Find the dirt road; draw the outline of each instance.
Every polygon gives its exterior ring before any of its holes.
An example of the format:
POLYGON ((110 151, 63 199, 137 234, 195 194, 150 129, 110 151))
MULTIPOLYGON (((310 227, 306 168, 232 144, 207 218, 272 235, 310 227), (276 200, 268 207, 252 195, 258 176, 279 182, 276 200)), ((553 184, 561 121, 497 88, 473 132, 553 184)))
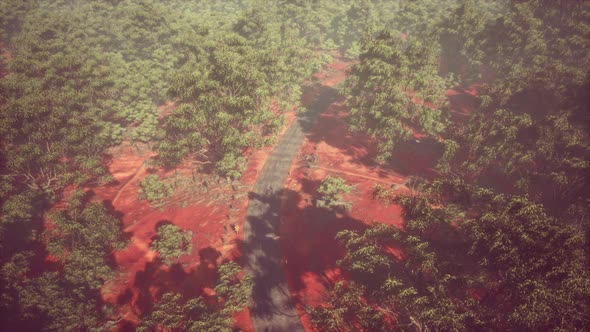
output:
POLYGON ((250 195, 244 230, 244 255, 247 268, 254 278, 253 303, 250 312, 255 329, 259 332, 270 332, 303 331, 303 327, 293 305, 285 277, 279 238, 279 226, 280 196, 291 165, 303 142, 304 135, 310 128, 317 115, 324 110, 335 100, 337 95, 334 89, 327 87, 321 87, 318 96, 307 112, 299 117, 287 130, 280 140, 265 164, 250 195))

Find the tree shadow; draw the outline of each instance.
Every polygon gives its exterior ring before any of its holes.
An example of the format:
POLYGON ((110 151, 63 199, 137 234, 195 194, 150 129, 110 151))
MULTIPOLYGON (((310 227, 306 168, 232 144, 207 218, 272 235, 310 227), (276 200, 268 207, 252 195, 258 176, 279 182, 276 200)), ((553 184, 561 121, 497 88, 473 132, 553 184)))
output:
MULTIPOLYGON (((207 293, 203 292, 205 288, 213 288, 218 278, 218 262, 221 255, 215 248, 210 247, 206 247, 199 250, 200 262, 194 269, 186 270, 183 265, 177 262, 167 266, 160 257, 156 257, 153 261, 145 263, 143 270, 136 272, 133 284, 117 297, 117 305, 121 306, 127 304, 131 305, 139 314, 143 315, 150 312, 153 308, 154 302, 163 294, 169 292, 175 292, 181 294, 184 299, 194 298, 200 296, 208 297, 207 293)), ((166 223, 165 219, 161 222, 166 223)))
MULTIPOLYGON (((293 305, 302 299, 291 297, 305 288, 305 276, 312 272, 328 287, 330 282, 325 273, 328 269, 336 267, 336 261, 343 256, 343 247, 336 241, 335 236, 338 231, 346 229, 362 229, 365 224, 345 214, 339 214, 329 209, 312 206, 300 208, 290 202, 299 202, 302 194, 285 188, 284 190, 272 190, 262 193, 251 192, 243 245, 244 263, 254 278, 253 303, 250 312, 254 322, 264 322, 264 326, 280 330, 296 330, 299 319, 293 305), (281 201, 288 202, 287 207, 281 210, 281 201), (284 215, 290 216, 288 218, 280 217, 284 215), (291 218, 294 214, 298 218, 291 218), (277 316, 281 317, 279 322, 277 316)), ((306 191, 314 192, 320 183, 310 181, 305 184, 306 191)))
MULTIPOLYGON (((284 249, 283 253, 287 262, 290 284, 292 291, 298 293, 307 287, 305 280, 311 275, 315 276, 324 287, 329 287, 333 280, 325 273, 338 267, 337 261, 345 256, 344 246, 336 239, 337 233, 344 230, 363 230, 367 226, 361 221, 351 217, 345 213, 338 213, 333 210, 309 205, 303 208, 291 208, 296 210, 287 212, 289 216, 284 218, 285 224, 281 226, 284 228, 282 243, 284 249)), ((296 192, 288 192, 288 201, 298 202, 302 196, 296 192)))
POLYGON ((404 176, 417 176, 427 178, 434 178, 437 174, 435 168, 438 161, 443 153, 443 146, 436 140, 432 138, 426 138, 419 140, 412 140, 400 143, 394 151, 390 160, 387 164, 388 168, 404 176))
POLYGON ((119 229, 122 235, 122 239, 126 241, 130 241, 133 235, 133 232, 129 231, 125 231, 125 227, 123 221, 124 215, 125 214, 120 211, 116 209, 113 205, 111 200, 106 200, 102 201, 103 205, 109 214, 121 221, 119 224, 119 229))
POLYGON ((316 126, 315 120, 317 116, 323 113, 330 105, 336 101, 338 97, 338 93, 336 89, 332 87, 322 85, 314 89, 318 91, 318 95, 313 102, 306 106, 307 110, 305 112, 298 114, 298 120, 301 126, 303 131, 307 133, 312 131, 316 126))
POLYGON ((450 109, 449 113, 453 120, 459 120, 463 121, 467 119, 474 109, 475 110, 479 105, 479 98, 475 95, 469 93, 464 89, 459 88, 454 90, 458 93, 447 94, 447 97, 450 105, 450 109))
POLYGON ((530 87, 511 96, 507 103, 506 108, 513 111, 517 114, 529 114, 534 121, 542 121, 554 110, 560 108, 560 101, 553 91, 549 91, 546 87, 536 87, 530 88, 530 87))
POLYGON ((375 166, 376 151, 371 146, 370 138, 358 133, 351 133, 348 129, 347 121, 348 115, 342 115, 343 109, 334 103, 343 101, 342 97, 339 97, 335 89, 327 86, 321 86, 320 95, 315 103, 309 107, 316 111, 308 121, 302 124, 302 128, 309 142, 317 144, 321 142, 338 149, 343 153, 352 157, 352 162, 369 166, 375 166))
POLYGON ((200 262, 203 263, 212 264, 216 264, 217 260, 221 257, 221 253, 217 250, 211 247, 205 247, 207 248, 200 249, 199 252, 200 262))
POLYGON ((283 306, 287 308, 291 307, 289 300, 288 291, 284 282, 284 273, 281 266, 280 244, 278 240, 279 228, 279 220, 278 209, 280 205, 280 193, 269 189, 266 194, 262 195, 253 192, 249 193, 249 202, 247 222, 244 228, 244 240, 242 248, 244 257, 244 264, 254 278, 254 284, 252 297, 253 301, 251 312, 252 318, 269 318, 275 313, 281 311, 283 306), (275 307, 273 296, 281 299, 280 307, 275 307), (283 295, 275 294, 277 292, 283 295))
POLYGON ((316 145, 322 143, 337 149, 348 158, 351 163, 374 169, 378 177, 386 177, 389 171, 393 171, 403 176, 412 176, 431 177, 436 174, 435 167, 438 160, 442 155, 443 147, 436 139, 426 138, 420 140, 414 139, 398 144, 389 162, 380 165, 376 160, 378 153, 375 140, 363 133, 357 132, 351 132, 348 128, 348 115, 344 106, 336 104, 342 102, 342 98, 338 97, 335 89, 323 86, 320 91, 320 95, 311 109, 322 114, 312 113, 308 119, 303 119, 301 126, 309 142, 316 145))
MULTIPOLYGON (((157 222, 155 226, 155 230, 156 230, 163 226, 168 225, 174 225, 174 223, 172 221, 164 219, 162 219, 157 222)), ((155 235, 152 239, 152 241, 157 238, 157 235, 155 235)))

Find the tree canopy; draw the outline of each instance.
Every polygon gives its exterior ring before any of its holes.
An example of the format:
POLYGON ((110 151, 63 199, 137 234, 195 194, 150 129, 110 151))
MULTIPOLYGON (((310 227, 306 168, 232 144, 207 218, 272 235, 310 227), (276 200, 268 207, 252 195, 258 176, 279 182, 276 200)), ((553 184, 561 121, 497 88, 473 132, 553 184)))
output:
MULTIPOLYGON (((3 325, 30 330, 112 330, 115 309, 101 300, 100 289, 116 274, 111 255, 127 245, 119 216, 107 202, 98 202, 87 189, 114 181, 108 170, 108 149, 122 142, 149 147, 157 154, 149 165, 173 168, 181 164, 231 179, 239 179, 246 163, 246 151, 273 143, 284 124, 284 112, 299 106, 303 83, 336 53, 356 60, 340 90, 349 109, 349 129, 368 135, 377 148, 377 159, 385 168, 403 142, 428 135, 444 148, 437 172, 414 196, 394 196, 394 191, 376 187, 375 197, 403 205, 407 221, 404 230, 377 224, 363 231, 342 231, 337 237, 347 252, 338 263, 349 278, 335 284, 324 308, 309 308, 313 322, 322 330, 472 330, 557 331, 589 329, 590 295, 587 248, 590 223, 590 109, 590 1, 376 0, 232 0, 226 1, 132 0, 4 0, 0 9, 0 315, 3 325), (477 107, 462 120, 455 120, 447 106, 446 90, 453 86, 458 91, 469 86, 477 91, 477 107), (164 102, 172 106, 170 112, 161 109, 164 102)), ((155 306, 143 313, 140 329, 232 330, 232 315, 248 304, 251 281, 234 262, 220 265, 213 295, 190 297, 164 289, 153 297, 155 306)), ((151 246, 167 264, 191 249, 191 235, 172 225, 162 225, 151 246)), ((172 193, 167 184, 154 175, 143 180, 140 195, 155 205, 172 193)), ((340 194, 350 189, 343 181, 331 179, 321 185, 319 192, 331 206, 340 202, 340 194)))
POLYGON ((183 231, 178 226, 171 224, 163 224, 157 227, 157 235, 150 246, 154 250, 159 253, 160 256, 166 264, 170 265, 174 260, 184 254, 189 254, 192 250, 192 233, 189 231, 183 231))
POLYGON ((387 161, 398 144, 409 139, 415 130, 424 132, 434 136, 443 131, 446 126, 441 108, 444 104, 445 80, 437 74, 437 58, 439 50, 434 42, 415 39, 410 36, 407 41, 393 31, 383 31, 363 42, 359 63, 353 66, 342 90, 350 110, 350 129, 367 133, 377 141, 380 161, 387 161))
POLYGON ((250 300, 250 294, 252 287, 252 280, 250 276, 239 277, 240 268, 235 262, 229 262, 219 266, 218 272, 219 276, 214 288, 213 300, 207 300, 202 296, 187 299, 178 293, 166 293, 162 295, 151 312, 145 315, 137 329, 139 331, 152 331, 157 328, 172 330, 195 331, 233 331, 233 315, 248 305, 250 300))

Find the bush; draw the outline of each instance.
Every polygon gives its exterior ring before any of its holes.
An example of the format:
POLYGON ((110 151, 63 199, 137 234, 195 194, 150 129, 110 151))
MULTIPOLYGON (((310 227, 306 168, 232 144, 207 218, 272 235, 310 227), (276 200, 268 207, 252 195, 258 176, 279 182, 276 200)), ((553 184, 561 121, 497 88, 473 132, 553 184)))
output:
POLYGON ((352 190, 353 186, 346 185, 345 180, 339 177, 335 177, 327 176, 321 184, 318 190, 320 197, 317 201, 316 205, 319 207, 325 207, 348 210, 350 207, 350 203, 344 201, 341 194, 348 193, 352 190))
POLYGON ((178 226, 171 224, 165 224, 159 226, 157 229, 157 238, 151 243, 150 248, 155 251, 157 251, 166 264, 170 265, 173 260, 184 254, 189 254, 192 250, 192 231, 183 231, 178 226))
POLYGON ((359 44, 357 42, 353 42, 349 48, 347 48, 345 54, 347 58, 353 59, 357 59, 360 55, 361 52, 359 44))
POLYGON ((324 42, 323 47, 324 49, 329 50, 334 50, 338 48, 338 46, 332 39, 328 39, 324 42))
POLYGON ((141 181, 138 196, 139 200, 148 200, 150 204, 155 205, 165 198, 170 197, 172 193, 172 188, 166 183, 160 180, 157 175, 149 175, 141 181))
POLYGON ((392 185, 389 187, 387 187, 381 184, 375 184, 372 188, 372 193, 373 199, 376 199, 382 201, 386 203, 390 203, 394 200, 395 196, 395 192, 397 187, 397 185, 392 185))

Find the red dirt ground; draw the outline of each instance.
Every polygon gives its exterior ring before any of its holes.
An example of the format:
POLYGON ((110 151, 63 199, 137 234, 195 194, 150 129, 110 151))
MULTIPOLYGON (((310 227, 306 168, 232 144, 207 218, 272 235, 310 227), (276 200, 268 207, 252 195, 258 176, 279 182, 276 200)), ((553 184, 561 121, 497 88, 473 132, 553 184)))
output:
MULTIPOLYGON (((435 159, 429 151, 419 152, 412 148, 400 149, 393 156, 400 161, 386 168, 381 167, 373 161, 376 155, 375 145, 368 137, 348 132, 346 123, 347 111, 341 98, 318 117, 315 127, 307 136, 296 163, 292 166, 287 182, 281 214, 281 242, 288 283, 297 309, 306 331, 315 331, 305 310, 305 306, 317 306, 325 303, 327 288, 345 277, 335 263, 345 253, 334 237, 338 231, 346 229, 362 230, 373 221, 401 227, 404 223, 401 207, 394 204, 388 205, 372 198, 372 186, 377 183, 387 186, 395 186, 399 192, 411 190, 404 185, 410 176, 431 176, 437 174, 434 170, 435 159), (316 191, 321 181, 328 175, 342 177, 355 188, 344 198, 352 204, 350 212, 334 214, 315 207, 316 191), (316 161, 311 163, 305 161, 305 156, 315 155, 316 161)), ((465 90, 449 90, 447 95, 452 113, 468 114, 474 108, 476 88, 465 90)), ((316 76, 321 84, 333 87, 344 79, 351 62, 338 62, 331 65, 328 73, 316 76)), ((398 248, 386 248, 395 257, 402 255, 398 248)))
MULTIPOLYGON (((93 200, 102 201, 122 218, 122 229, 130 241, 128 247, 111 255, 117 267, 116 276, 101 288, 102 300, 118 305, 118 331, 133 330, 143 312, 148 311, 156 298, 165 291, 177 291, 184 294, 208 296, 216 278, 217 263, 229 260, 240 262, 240 248, 247 205, 247 196, 273 147, 245 151, 248 162, 241 180, 230 184, 224 182, 210 183, 207 192, 201 192, 202 182, 208 177, 203 174, 193 174, 191 165, 186 164, 169 171, 148 166, 150 158, 156 154, 146 145, 126 142, 106 152, 105 163, 114 179, 112 184, 83 189, 93 194, 93 200), (179 258, 172 266, 163 265, 157 254, 148 247, 156 234, 156 227, 162 223, 171 223, 192 232, 192 252, 179 258), (152 207, 148 202, 137 199, 140 181, 150 174, 156 174, 170 183, 179 184, 173 196, 165 201, 161 208, 152 207)), ((249 313, 246 309, 235 315, 235 327, 243 331, 254 331, 249 313)), ((169 102, 158 108, 158 118, 162 119, 171 113, 175 107, 175 103, 169 102)), ((296 117, 296 109, 284 113, 287 126, 278 135, 277 140, 296 117)), ((312 90, 303 95, 303 100, 312 100, 312 90)), ((62 200, 53 208, 62 208, 64 204, 62 200)), ((74 188, 68 188, 64 192, 65 197, 74 188)))
MULTIPOLYGON (((140 201, 137 196, 140 181, 146 176, 154 172, 164 178, 172 179, 179 173, 178 181, 186 181, 191 175, 190 167, 186 164, 173 171, 154 170, 146 166, 146 161, 155 154, 145 147, 124 144, 112 150, 108 169, 117 182, 115 184, 88 189, 93 191, 96 199, 112 204, 112 208, 122 216, 123 229, 131 242, 126 249, 114 253, 113 258, 118 267, 116 277, 105 285, 102 290, 103 299, 107 302, 115 303, 120 306, 121 323, 118 330, 130 330, 138 321, 138 316, 150 307, 153 297, 159 293, 173 290, 195 295, 201 295, 203 291, 212 286, 216 276, 216 264, 221 260, 238 259, 237 248, 241 234, 233 231, 230 225, 237 225, 239 230, 244 218, 247 201, 244 194, 242 198, 231 198, 234 194, 228 185, 215 184, 205 193, 198 191, 179 191, 167 201, 164 207, 160 209, 152 207, 147 201, 140 201), (156 226, 163 222, 170 222, 193 233, 192 252, 179 258, 177 263, 169 267, 160 263, 157 253, 149 249, 150 242, 156 234, 156 226)), ((250 328, 249 316, 242 313, 240 321, 237 325, 247 332, 250 328)))
POLYGON ((449 89, 446 94, 450 105, 451 115, 451 119, 454 121, 461 121, 466 119, 473 111, 477 106, 478 99, 477 98, 478 89, 482 86, 479 84, 475 84, 467 88, 461 89, 462 88, 449 89))
MULTIPOLYGON (((192 174, 190 165, 184 165, 172 171, 156 170, 147 166, 147 160, 155 154, 145 146, 126 143, 110 150, 107 160, 108 170, 116 180, 114 184, 86 189, 92 191, 96 200, 103 200, 122 216, 123 229, 130 242, 128 248, 113 253, 113 260, 118 266, 116 277, 101 289, 103 300, 120 306, 118 331, 133 330, 141 314, 149 309, 156 295, 165 291, 179 291, 186 294, 207 296, 216 276, 216 264, 224 260, 240 260, 240 246, 247 203, 247 193, 253 185, 272 149, 269 147, 254 151, 244 151, 249 160, 243 177, 232 185, 240 187, 235 192, 228 183, 210 184, 208 192, 200 192, 202 175, 197 174, 198 181, 190 182, 192 174), (193 233, 193 251, 169 267, 160 263, 158 254, 148 248, 160 222, 170 222, 193 233), (153 173, 172 181, 187 182, 196 190, 188 190, 185 182, 160 210, 137 198, 140 180, 153 173)), ((368 138, 348 133, 346 123, 347 112, 341 99, 334 103, 319 117, 314 130, 306 139, 298 158, 312 154, 318 158, 309 168, 300 162, 293 164, 287 181, 281 220, 281 239, 288 281, 299 313, 307 330, 314 331, 304 310, 305 305, 324 303, 325 288, 343 276, 334 262, 344 253, 333 237, 341 229, 361 229, 375 221, 403 227, 403 220, 400 207, 395 205, 387 206, 371 198, 372 184, 398 185, 399 190, 408 190, 404 185, 409 174, 379 167, 373 161, 375 153, 368 138), (356 188, 345 198, 353 204, 348 214, 330 215, 314 207, 314 196, 319 183, 328 175, 341 176, 356 188)), ((323 85, 333 87, 343 80, 351 63, 340 61, 328 65, 326 70, 314 76, 323 85)), ((244 331, 254 331, 247 308, 236 315, 236 327, 244 331)), ((164 118, 175 106, 169 103, 159 109, 159 116, 164 118)), ((302 96, 304 105, 313 99, 315 88, 302 96)), ((295 119, 295 110, 286 114, 287 124, 295 119)))
MULTIPOLYGON (((126 249, 114 253, 113 258, 118 267, 117 276, 102 288, 103 300, 120 306, 120 318, 119 331, 132 330, 139 320, 141 313, 149 309, 154 297, 166 291, 178 291, 194 295, 207 295, 216 278, 216 265, 219 261, 232 260, 240 261, 240 247, 247 204, 247 193, 254 183, 272 149, 268 147, 254 151, 245 151, 248 163, 242 178, 232 185, 240 187, 235 191, 227 184, 212 184, 206 193, 198 191, 180 191, 166 201, 162 209, 152 207, 147 201, 139 201, 137 195, 141 180, 150 174, 156 173, 162 178, 184 181, 193 176, 190 165, 183 165, 172 171, 157 170, 147 166, 148 159, 156 154, 143 145, 134 146, 126 143, 111 150, 108 160, 108 170, 115 179, 115 184, 86 189, 92 191, 96 200, 101 200, 111 204, 113 209, 122 216, 124 232, 129 236, 130 244, 126 249), (156 233, 156 226, 163 222, 170 222, 193 233, 191 254, 182 256, 170 267, 160 263, 157 253, 148 248, 156 233)), ((235 315, 235 326, 245 332, 254 330, 249 313, 246 309, 235 315)), ((158 108, 159 119, 169 115, 175 107, 174 103, 167 103, 158 108)), ((295 119, 295 109, 285 112, 285 118, 288 125, 295 119)), ((279 136, 287 130, 287 125, 279 136)))
MULTIPOLYGON (((377 221, 402 227, 403 221, 400 207, 395 205, 387 206, 371 198, 371 188, 376 182, 388 185, 398 184, 402 188, 406 178, 400 174, 377 166, 372 160, 375 154, 370 140, 364 137, 354 136, 348 132, 346 122, 347 113, 341 98, 319 116, 312 132, 307 136, 296 163, 292 166, 287 182, 281 215, 281 241, 288 282, 300 317, 307 331, 314 331, 308 316, 305 312, 305 305, 319 305, 325 302, 325 291, 327 287, 343 277, 336 265, 336 260, 343 256, 343 250, 333 237, 337 232, 344 229, 362 229, 371 222, 377 221), (318 186, 327 175, 340 176, 356 188, 345 198, 353 204, 350 213, 335 215, 314 207, 314 198, 318 186), (312 165, 305 165, 304 156, 313 155, 318 159, 312 165)), ((328 73, 316 76, 323 85, 333 87, 344 79, 351 62, 336 62, 330 66, 328 73)))

